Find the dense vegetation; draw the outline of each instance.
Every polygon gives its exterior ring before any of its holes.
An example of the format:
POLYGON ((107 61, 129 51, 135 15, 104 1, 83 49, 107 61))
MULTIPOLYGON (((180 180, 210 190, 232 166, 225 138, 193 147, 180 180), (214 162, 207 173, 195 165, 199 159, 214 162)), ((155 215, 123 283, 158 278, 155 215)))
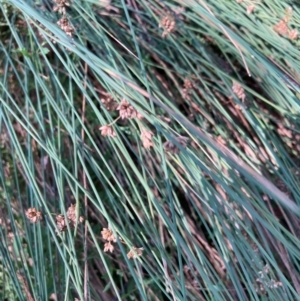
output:
POLYGON ((300 5, 290 1, 214 0, 90 0, 86 1, 46 0, 0 0, 0 157, 0 300, 102 300, 106 301, 139 300, 297 300, 300 293, 299 209, 300 95, 299 31, 300 5))

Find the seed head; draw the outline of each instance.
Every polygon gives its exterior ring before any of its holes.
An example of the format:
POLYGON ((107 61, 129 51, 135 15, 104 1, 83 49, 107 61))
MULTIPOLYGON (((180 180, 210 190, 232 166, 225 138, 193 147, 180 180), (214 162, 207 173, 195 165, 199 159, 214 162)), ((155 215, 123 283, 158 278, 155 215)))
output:
POLYGON ((275 32, 276 32, 280 35, 285 36, 287 35, 289 31, 287 23, 285 20, 281 20, 279 23, 274 26, 274 28, 275 32))
POLYGON ((136 257, 142 256, 143 252, 143 248, 139 248, 133 247, 132 250, 131 249, 127 255, 128 260, 129 259, 134 258, 138 258, 136 257))
POLYGON ((56 218, 56 224, 58 228, 59 232, 63 232, 67 230, 67 223, 64 216, 60 214, 61 215, 57 215, 56 218))
POLYGON ((169 16, 165 16, 161 21, 159 25, 160 28, 164 28, 164 30, 162 34, 162 38, 164 38, 169 34, 175 31, 176 27, 176 23, 173 17, 169 16))
POLYGON ((232 87, 232 91, 233 89, 234 95, 235 93, 237 97, 243 101, 244 101, 246 96, 245 93, 244 89, 239 83, 234 81, 232 87))
POLYGON ((114 98, 111 96, 109 96, 106 98, 101 99, 101 101, 105 108, 109 111, 113 111, 117 109, 118 105, 114 98))
MULTIPOLYGON (((71 204, 71 205, 68 209, 66 213, 68 221, 69 221, 72 226, 75 226, 76 225, 77 217, 76 206, 75 204, 71 204)), ((85 220, 84 219, 81 215, 78 220, 80 224, 81 223, 85 220)))
POLYGON ((29 208, 25 213, 26 217, 30 220, 31 223, 36 223, 42 219, 42 213, 35 208, 29 208))
POLYGON ((298 38, 299 32, 295 29, 291 30, 290 29, 288 36, 289 34, 289 38, 292 40, 297 40, 298 38))
POLYGON ((72 32, 73 34, 74 29, 68 19, 64 14, 63 16, 57 23, 61 28, 68 36, 72 37, 72 32))
POLYGON ((114 246, 110 243, 112 242, 106 242, 104 245, 104 252, 108 252, 113 253, 114 249, 114 246))
POLYGON ((65 13, 66 15, 66 7, 71 5, 69 3, 67 0, 54 0, 54 1, 56 5, 53 9, 54 12, 56 12, 56 11, 64 15, 65 13))
POLYGON ((112 137, 112 138, 116 137, 116 133, 113 128, 113 127, 109 125, 105 125, 99 128, 100 132, 101 130, 101 135, 105 137, 105 136, 112 137))
POLYGON ((116 242, 116 238, 112 230, 107 228, 103 228, 102 232, 101 230, 102 238, 105 240, 109 242, 116 242))
POLYGON ((129 102, 124 99, 123 99, 119 105, 118 105, 117 109, 119 112, 119 116, 120 114, 121 119, 130 119, 140 117, 139 115, 138 117, 138 113, 133 106, 131 106, 129 102))
POLYGON ((153 146, 152 138, 153 134, 151 131, 146 131, 148 130, 143 129, 141 134, 141 138, 142 142, 144 148, 148 149, 152 146, 153 146))

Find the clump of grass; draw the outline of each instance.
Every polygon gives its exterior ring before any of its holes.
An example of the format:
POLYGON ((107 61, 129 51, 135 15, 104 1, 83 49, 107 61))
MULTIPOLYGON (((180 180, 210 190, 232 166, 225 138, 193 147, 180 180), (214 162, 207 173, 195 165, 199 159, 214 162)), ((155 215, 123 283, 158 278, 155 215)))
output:
POLYGON ((0 2, 1 38, 0 191, 0 255, 2 300, 9 298, 32 300, 160 300, 167 298, 175 300, 295 300, 300 293, 299 265, 299 190, 298 186, 299 172, 299 79, 297 9, 285 8, 281 2, 267 1, 259 4, 249 1, 111 1, 36 3, 11 1, 0 2))

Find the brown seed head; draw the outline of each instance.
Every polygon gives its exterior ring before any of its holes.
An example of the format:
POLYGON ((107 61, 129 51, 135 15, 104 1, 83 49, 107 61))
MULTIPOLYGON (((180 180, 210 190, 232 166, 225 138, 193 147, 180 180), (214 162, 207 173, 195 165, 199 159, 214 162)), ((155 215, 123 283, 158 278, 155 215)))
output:
POLYGON ((112 96, 109 96, 106 98, 101 99, 101 101, 105 108, 109 111, 113 111, 117 109, 118 105, 117 103, 112 96))
POLYGON ((161 21, 159 25, 160 28, 164 28, 164 30, 162 34, 163 39, 164 38, 169 34, 175 31, 176 27, 176 23, 173 17, 169 16, 165 16, 161 21))
POLYGON ((31 223, 36 223, 42 219, 42 213, 35 208, 29 208, 25 213, 26 217, 30 220, 31 223))
POLYGON ((273 27, 275 31, 276 32, 280 35, 285 36, 287 35, 289 31, 287 23, 285 20, 281 20, 280 22, 273 27))
POLYGON ((56 218, 56 222, 59 232, 63 232, 67 230, 67 223, 64 216, 62 215, 57 215, 56 218))
POLYGON ((291 30, 289 32, 289 38, 292 40, 297 40, 298 38, 299 32, 295 29, 291 30))
POLYGON ((72 37, 72 33, 74 32, 74 29, 68 19, 64 14, 63 16, 57 23, 61 28, 68 36, 72 37))
POLYGON ((140 257, 138 256, 142 256, 143 252, 143 248, 139 248, 133 247, 132 250, 131 249, 127 255, 128 259, 135 258, 140 257))
MULTIPOLYGON (((75 226, 76 225, 77 217, 76 206, 75 204, 71 204, 71 205, 68 209, 66 214, 68 219, 72 226, 75 226)), ((80 224, 81 223, 85 220, 84 219, 81 215, 78 220, 80 224)))
POLYGON ((246 96, 245 93, 244 88, 237 82, 233 81, 232 89, 234 93, 237 97, 243 101, 244 101, 246 96))
POLYGON ((114 249, 114 246, 110 243, 112 242, 106 242, 104 245, 104 252, 108 252, 113 253, 114 249))
POLYGON ((103 228, 102 232, 101 230, 102 238, 105 240, 109 242, 116 242, 116 237, 115 237, 113 232, 112 230, 107 228, 103 228))
POLYGON ((53 9, 54 12, 56 12, 56 11, 64 15, 65 13, 66 15, 66 7, 71 5, 69 3, 67 0, 54 0, 54 1, 56 5, 53 9))
POLYGON ((136 118, 138 117, 138 113, 137 110, 135 110, 133 106, 131 106, 129 102, 124 99, 123 99, 119 105, 118 105, 117 109, 119 112, 119 116, 120 114, 121 119, 129 119, 136 118))
POLYGON ((185 78, 184 83, 184 87, 189 90, 193 88, 193 84, 191 80, 187 78, 185 78))
POLYGON ((101 135, 105 137, 105 136, 112 137, 112 138, 116 137, 116 133, 113 128, 113 127, 109 125, 105 125, 99 128, 100 132, 101 130, 101 135))
POLYGON ((152 138, 153 134, 151 131, 146 131, 148 130, 143 129, 141 134, 141 138, 142 142, 144 148, 148 149, 152 146, 153 146, 152 138))

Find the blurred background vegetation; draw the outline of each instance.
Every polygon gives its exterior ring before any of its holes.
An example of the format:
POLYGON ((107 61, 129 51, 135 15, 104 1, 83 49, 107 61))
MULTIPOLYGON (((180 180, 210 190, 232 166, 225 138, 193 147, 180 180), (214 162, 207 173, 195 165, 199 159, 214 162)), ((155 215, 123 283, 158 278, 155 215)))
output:
POLYGON ((299 154, 300 150, 300 75, 299 50, 300 6, 297 1, 263 0, 178 0, 171 1, 149 0, 33 0, 0 0, 0 157, 0 300, 82 300, 116 301, 121 300, 298 300, 300 292, 299 154))

